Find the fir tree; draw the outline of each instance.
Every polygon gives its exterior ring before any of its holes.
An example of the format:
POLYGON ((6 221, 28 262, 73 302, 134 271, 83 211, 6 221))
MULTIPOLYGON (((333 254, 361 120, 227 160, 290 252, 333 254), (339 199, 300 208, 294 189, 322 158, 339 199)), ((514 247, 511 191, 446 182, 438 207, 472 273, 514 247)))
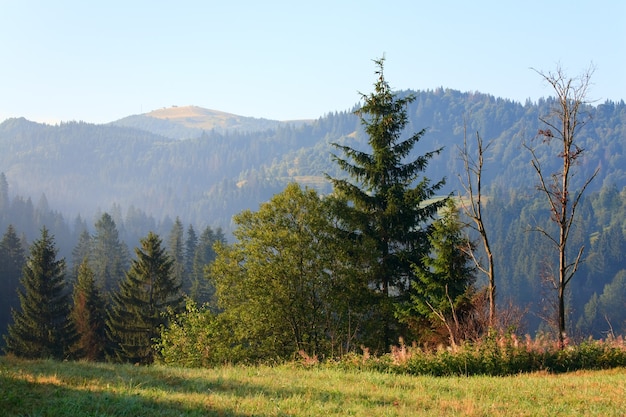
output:
POLYGON ((177 217, 171 229, 168 239, 168 252, 173 262, 173 272, 176 280, 182 284, 184 290, 187 279, 185 275, 185 258, 184 235, 184 227, 179 217, 177 217))
POLYGON ((78 276, 79 270, 85 259, 89 259, 92 252, 92 248, 93 240, 89 232, 84 228, 79 237, 78 242, 72 251, 72 279, 76 282, 78 276))
POLYGON ((86 257, 78 268, 77 280, 74 286, 73 297, 73 307, 70 315, 77 333, 77 341, 73 348, 76 356, 82 358, 92 361, 96 361, 103 360, 106 345, 105 318, 106 312, 104 299, 95 283, 94 275, 88 264, 86 257))
POLYGON ((212 301, 215 290, 212 284, 206 275, 206 267, 212 263, 216 258, 216 254, 214 248, 215 243, 227 243, 222 231, 219 227, 215 232, 211 227, 207 226, 201 234, 195 252, 193 268, 194 272, 189 296, 199 304, 207 303, 212 301))
POLYGON ((65 358, 73 338, 73 330, 68 317, 70 305, 69 300, 70 295, 66 288, 64 259, 56 260, 57 252, 53 237, 44 226, 41 232, 41 238, 33 243, 20 282, 22 287, 18 292, 20 303, 20 311, 13 310, 13 324, 9 325, 8 334, 5 338, 6 344, 6 352, 28 358, 50 358, 61 359, 65 358))
POLYGON ((17 294, 21 273, 25 263, 24 248, 13 226, 9 225, 0 243, 0 334, 5 334, 7 326, 11 320, 11 309, 19 307, 19 299, 17 294))
POLYGON ((152 363, 154 356, 153 344, 160 331, 160 327, 166 323, 163 313, 170 309, 177 311, 181 306, 180 283, 176 281, 173 271, 173 262, 162 246, 162 240, 151 231, 147 236, 141 240, 141 248, 136 248, 136 260, 132 261, 131 267, 125 278, 120 284, 119 290, 113 294, 113 304, 107 319, 107 335, 116 344, 115 351, 110 353, 116 360, 137 363, 152 363))
POLYGON ((192 286, 193 269, 195 253, 197 248, 198 243, 198 239, 195 231, 192 225, 189 225, 187 232, 187 236, 185 242, 185 252, 184 257, 185 271, 184 276, 187 278, 183 281, 183 285, 182 289, 184 293, 190 295, 191 286, 192 286))
POLYGON ((393 93, 383 74, 384 58, 375 61, 378 67, 375 91, 369 95, 362 95, 365 104, 356 111, 367 134, 371 153, 338 144, 333 144, 346 155, 346 159, 333 156, 341 169, 348 173, 351 179, 331 179, 337 194, 345 198, 349 204, 338 215, 343 221, 342 228, 356 239, 371 239, 377 247, 377 258, 371 268, 370 284, 378 293, 380 320, 383 329, 381 349, 387 348, 399 336, 394 315, 394 302, 405 300, 411 282, 415 280, 413 265, 420 265, 424 255, 429 252, 428 224, 445 201, 428 202, 444 184, 444 179, 432 185, 428 178, 421 176, 431 158, 440 153, 440 148, 409 160, 411 150, 425 134, 424 129, 404 139, 403 131, 407 123, 407 105, 416 98, 412 95, 400 98, 393 93))
POLYGON ((97 285, 105 291, 110 291, 115 288, 120 281, 124 278, 125 273, 128 268, 129 256, 128 249, 124 243, 120 241, 116 224, 108 213, 104 213, 95 225, 96 232, 92 241, 92 249, 90 261, 90 265, 94 272, 97 285))
MULTIPOLYGON (((412 301, 410 310, 416 311, 418 317, 423 317, 429 320, 437 327, 444 325, 448 330, 451 343, 455 344, 459 335, 463 313, 468 312, 471 308, 471 291, 475 278, 475 268, 467 248, 471 248, 471 243, 463 233, 463 226, 459 219, 458 210, 453 200, 449 199, 441 218, 434 222, 432 232, 429 236, 431 247, 431 253, 423 258, 422 267, 416 267, 415 271, 417 278, 413 283, 414 292, 411 297, 412 301)), ((409 313, 406 317, 416 317, 409 313)))

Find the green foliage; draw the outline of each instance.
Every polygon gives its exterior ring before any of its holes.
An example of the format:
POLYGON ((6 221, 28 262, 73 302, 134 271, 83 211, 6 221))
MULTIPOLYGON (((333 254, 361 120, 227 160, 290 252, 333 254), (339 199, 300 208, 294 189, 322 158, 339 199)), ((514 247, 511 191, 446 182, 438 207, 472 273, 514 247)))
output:
POLYGON ((235 217, 237 242, 231 246, 220 244, 216 245, 217 258, 209 271, 216 285, 218 305, 222 310, 220 314, 232 329, 236 344, 247 350, 249 359, 289 358, 301 350, 311 357, 317 355, 330 357, 344 353, 358 346, 365 313, 369 309, 367 301, 368 293, 362 271, 355 268, 354 261, 364 249, 336 236, 328 206, 331 202, 320 198, 314 190, 303 190, 296 184, 290 184, 285 190, 261 206, 258 212, 244 211, 235 217))
POLYGON ((119 290, 112 295, 113 303, 106 322, 108 336, 116 345, 112 355, 116 360, 138 363, 151 363, 154 358, 153 340, 159 336, 161 326, 166 322, 164 314, 168 309, 178 310, 182 300, 180 293, 180 284, 173 275, 172 267, 173 263, 163 247, 161 239, 155 234, 151 232, 141 241, 141 248, 136 248, 135 252, 137 259, 132 261, 131 267, 124 280, 120 283, 119 290))
POLYGON ((105 347, 107 342, 106 335, 105 319, 106 315, 106 306, 105 301, 99 289, 96 285, 94 275, 88 264, 87 258, 85 258, 78 268, 77 277, 73 292, 73 305, 70 314, 70 318, 72 321, 77 334, 77 339, 76 344, 72 346, 73 356, 92 361, 104 360, 105 347))
POLYGON ((451 314, 453 309, 456 311, 461 309, 469 303, 468 292, 475 279, 475 269, 468 251, 471 247, 471 243, 464 235, 456 205, 453 200, 449 199, 443 213, 442 217, 433 223, 432 232, 428 237, 431 248, 431 253, 423 258, 423 267, 416 267, 417 280, 412 283, 416 293, 411 297, 418 314, 434 319, 437 312, 447 316, 451 314))
POLYGON ((229 344, 230 339, 228 329, 223 326, 221 318, 206 307, 199 308, 192 299, 187 299, 185 310, 176 314, 173 310, 168 311, 168 325, 162 327, 159 340, 155 346, 158 355, 155 359, 160 363, 187 368, 210 367, 226 363, 237 362, 246 358, 237 356, 237 349, 229 344))
POLYGON ((398 307, 398 316, 401 320, 413 325, 415 331, 414 340, 421 341, 422 337, 432 338, 431 332, 445 329, 452 345, 466 336, 462 331, 466 321, 474 318, 469 314, 473 308, 471 299, 474 291, 475 269, 469 250, 474 248, 463 232, 463 225, 459 219, 459 214, 454 200, 448 198, 446 207, 442 211, 442 217, 434 222, 428 239, 432 252, 424 257, 421 265, 415 265, 416 280, 412 282, 412 291, 410 301, 398 307), (423 321, 419 319, 426 319, 430 324, 431 330, 420 328, 423 321))
POLYGON ((408 122, 407 105, 416 99, 412 94, 401 98, 392 91, 383 74, 384 58, 376 61, 378 78, 371 95, 363 95, 364 104, 356 113, 360 118, 366 134, 371 153, 337 143, 333 144, 344 153, 346 160, 336 156, 333 158, 350 179, 329 178, 335 187, 335 192, 346 198, 347 208, 337 212, 343 222, 341 226, 345 232, 373 242, 377 247, 369 277, 370 285, 380 294, 378 311, 382 312, 381 324, 383 328, 382 349, 386 348, 399 335, 389 297, 405 300, 409 284, 415 280, 413 267, 422 267, 422 259, 429 252, 428 223, 446 201, 428 201, 445 185, 443 180, 433 184, 423 174, 430 160, 441 152, 442 148, 408 159, 412 150, 426 133, 424 129, 406 138, 402 135, 408 122))
POLYGON ((57 252, 54 242, 54 238, 49 234, 47 229, 43 228, 39 239, 32 244, 20 282, 22 287, 19 291, 20 310, 13 310, 13 322, 8 329, 8 334, 5 338, 6 346, 6 352, 27 358, 47 358, 64 359, 67 353, 73 337, 73 331, 71 323, 68 319, 69 309, 69 293, 66 288, 65 275, 65 263, 64 259, 57 260, 57 252))

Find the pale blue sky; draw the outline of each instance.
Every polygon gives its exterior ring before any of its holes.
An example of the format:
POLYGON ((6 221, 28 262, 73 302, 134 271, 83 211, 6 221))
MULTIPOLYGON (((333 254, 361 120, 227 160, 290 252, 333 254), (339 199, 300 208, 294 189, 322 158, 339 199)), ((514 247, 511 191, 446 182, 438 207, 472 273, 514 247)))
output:
POLYGON ((347 110, 359 101, 359 92, 371 93, 375 67, 371 60, 386 54, 386 78, 394 89, 433 89, 441 86, 466 91, 478 91, 522 102, 552 93, 530 67, 546 71, 553 70, 558 63, 572 76, 582 73, 592 62, 596 67, 590 97, 601 101, 626 99, 626 0, 417 1, 370 1, 312 0, 307 2, 289 1, 155 1, 62 1, 0 0, 0 120, 22 116, 31 120, 47 122, 79 120, 102 123, 172 105, 193 105, 248 116, 282 120, 319 117, 328 112, 347 110))

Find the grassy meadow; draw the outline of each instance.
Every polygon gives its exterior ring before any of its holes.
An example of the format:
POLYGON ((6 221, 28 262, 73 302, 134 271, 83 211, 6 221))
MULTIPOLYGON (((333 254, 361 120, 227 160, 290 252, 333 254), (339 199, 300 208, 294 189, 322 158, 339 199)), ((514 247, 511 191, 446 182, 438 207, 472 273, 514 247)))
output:
POLYGON ((626 368, 598 371, 583 371, 559 374, 537 373, 503 377, 440 377, 397 375, 372 371, 348 371, 319 365, 308 367, 297 364, 274 366, 226 366, 213 369, 187 369, 157 365, 145 367, 83 362, 28 361, 9 357, 0 357, 0 416, 144 416, 149 417, 184 416, 446 416, 626 416, 626 368))

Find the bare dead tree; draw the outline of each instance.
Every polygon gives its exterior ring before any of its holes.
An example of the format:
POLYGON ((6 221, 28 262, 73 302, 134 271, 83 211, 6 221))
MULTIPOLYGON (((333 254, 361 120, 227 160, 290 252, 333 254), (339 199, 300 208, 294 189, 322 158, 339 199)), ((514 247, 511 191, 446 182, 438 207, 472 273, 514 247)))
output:
POLYGON ((491 144, 484 145, 483 141, 478 132, 476 134, 476 142, 477 148, 475 160, 469 150, 466 127, 465 127, 463 147, 460 151, 460 157, 464 165, 464 169, 463 176, 459 176, 465 195, 460 197, 461 207, 464 213, 471 221, 469 227, 478 232, 487 258, 486 265, 477 257, 474 250, 470 245, 465 249, 472 259, 477 269, 486 275, 488 280, 488 286, 487 291, 489 303, 489 314, 488 323, 490 328, 494 327, 496 320, 496 288, 493 256, 483 218, 483 208, 484 204, 482 192, 482 176, 485 152, 491 144))
POLYGON ((578 269, 585 246, 579 248, 573 260, 568 257, 568 241, 578 205, 585 190, 597 174, 598 170, 585 180, 581 188, 576 191, 571 191, 572 170, 585 151, 576 142, 578 133, 588 120, 588 116, 583 115, 584 106, 587 102, 587 95, 593 70, 592 66, 578 78, 568 78, 560 66, 555 71, 546 73, 535 70, 552 88, 556 96, 556 105, 548 116, 539 118, 546 128, 538 130, 537 137, 542 139, 542 143, 549 145, 555 140, 560 149, 557 155, 561 161, 562 165, 559 171, 547 176, 534 147, 524 144, 531 154, 531 163, 538 176, 539 182, 537 188, 547 199, 551 215, 550 219, 558 227, 558 237, 540 226, 533 229, 544 235, 553 245, 558 253, 558 277, 554 278, 558 296, 558 338, 560 346, 563 347, 566 335, 566 321, 565 296, 568 285, 578 269))

